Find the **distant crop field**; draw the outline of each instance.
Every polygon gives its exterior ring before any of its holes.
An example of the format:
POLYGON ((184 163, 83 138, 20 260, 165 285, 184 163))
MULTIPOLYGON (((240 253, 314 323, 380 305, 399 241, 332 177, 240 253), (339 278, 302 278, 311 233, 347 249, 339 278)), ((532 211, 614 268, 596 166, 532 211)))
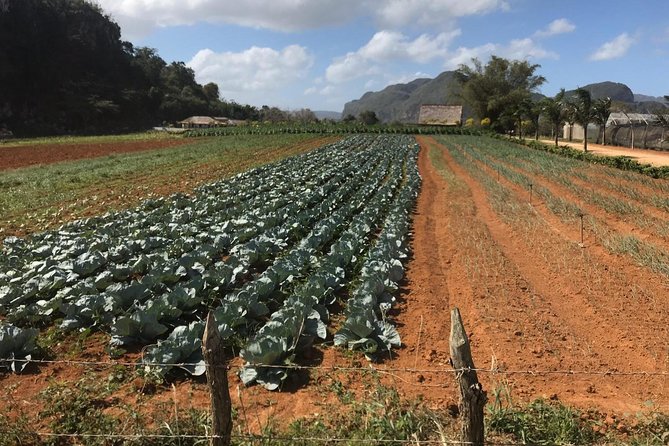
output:
POLYGON ((38 165, 6 170, 0 163, 0 237, 26 234, 52 227, 74 219, 101 214, 109 210, 126 208, 147 198, 178 192, 189 192, 199 184, 235 174, 258 165, 269 163, 291 155, 302 153, 329 141, 334 141, 340 138, 308 135, 242 135, 221 139, 200 138, 186 139, 131 135, 127 137, 48 139, 15 147, 0 145, 0 157, 14 158, 13 150, 18 150, 27 159, 32 159, 32 151, 52 153, 47 162, 38 165), (81 159, 63 159, 62 153, 67 151, 86 156, 81 159), (129 147, 131 153, 121 153, 129 147))

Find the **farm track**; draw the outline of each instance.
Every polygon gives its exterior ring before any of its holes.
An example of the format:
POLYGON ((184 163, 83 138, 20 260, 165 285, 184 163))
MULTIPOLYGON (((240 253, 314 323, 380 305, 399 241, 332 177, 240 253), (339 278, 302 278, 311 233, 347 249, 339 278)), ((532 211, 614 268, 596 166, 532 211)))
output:
MULTIPOLYGON (((465 198, 470 194, 474 209, 474 221, 460 221, 474 233, 482 221, 485 226, 475 242, 479 244, 477 256, 465 251, 453 261, 468 264, 471 271, 480 275, 468 278, 475 293, 465 300, 465 314, 481 316, 467 325, 473 333, 474 349, 481 348, 483 357, 477 360, 481 367, 489 367, 492 361, 485 358, 492 353, 498 366, 510 369, 576 369, 596 371, 666 370, 667 328, 661 322, 667 320, 663 310, 656 316, 655 310, 665 308, 662 285, 645 286, 658 278, 603 252, 582 253, 576 244, 553 227, 534 223, 526 227, 514 227, 500 217, 488 200, 485 188, 451 156, 448 150, 427 138, 420 141, 429 151, 439 150, 449 170, 466 185, 465 198), (636 287, 650 300, 636 303, 640 307, 636 321, 625 310, 630 304, 630 288, 636 287), (626 267, 632 269, 631 277, 624 273, 626 267), (603 264, 597 256, 607 255, 603 264), (602 305, 602 296, 611 301, 602 305)), ((530 377, 510 375, 505 378, 523 395, 556 395, 561 399, 581 405, 596 404, 623 410, 634 408, 647 399, 666 401, 666 378, 647 379, 646 385, 639 383, 629 387, 629 379, 624 377, 595 378, 590 376, 557 377, 530 377)), ((515 203, 531 217, 536 212, 522 203, 515 203)), ((517 196, 521 191, 512 191, 513 200, 520 202, 526 195, 517 196)), ((467 242, 461 239, 455 242, 465 246, 467 242)))

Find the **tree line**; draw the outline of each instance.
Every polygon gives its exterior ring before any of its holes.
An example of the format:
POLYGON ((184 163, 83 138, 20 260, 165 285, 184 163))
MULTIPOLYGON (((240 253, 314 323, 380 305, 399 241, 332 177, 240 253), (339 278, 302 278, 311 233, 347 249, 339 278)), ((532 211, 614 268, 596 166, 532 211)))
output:
POLYGON ((314 120, 315 116, 308 109, 290 113, 266 106, 259 108, 221 99, 218 85, 214 83, 203 85, 196 82, 194 72, 182 62, 166 63, 153 48, 137 47, 121 39, 120 27, 96 5, 86 0, 3 0, 0 4, 0 130, 7 129, 18 135, 39 135, 126 132, 174 122, 193 115, 220 116, 241 120, 314 120))
MULTIPOLYGON (((461 90, 459 95, 471 108, 475 116, 493 130, 500 133, 514 133, 522 139, 524 129, 529 128, 534 132, 534 137, 538 140, 541 123, 550 126, 557 147, 563 125, 568 124, 571 129, 575 123, 586 129, 590 123, 599 126, 597 143, 606 144, 606 124, 613 111, 627 111, 627 104, 616 104, 609 97, 594 99, 588 90, 580 88, 569 94, 562 88, 556 96, 544 98, 537 94, 537 90, 546 80, 543 76, 537 75, 536 70, 541 66, 524 61, 511 61, 493 55, 485 66, 475 58, 470 65, 461 65, 456 72, 456 79, 461 90)), ((658 124, 669 129, 669 121, 666 108, 662 107, 654 112, 658 124)), ((582 141, 586 152, 588 142, 587 137, 582 141)))

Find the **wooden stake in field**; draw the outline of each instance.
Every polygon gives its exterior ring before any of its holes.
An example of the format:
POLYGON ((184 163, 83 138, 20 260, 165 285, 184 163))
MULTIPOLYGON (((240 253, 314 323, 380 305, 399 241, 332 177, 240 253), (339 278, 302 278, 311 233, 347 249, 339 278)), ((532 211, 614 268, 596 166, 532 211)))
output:
POLYGON ((579 245, 582 249, 583 248, 585 247, 584 242, 584 215, 583 213, 579 213, 580 221, 580 236, 581 240, 579 245))
POLYGON ((462 423, 461 430, 461 445, 484 446, 484 407, 487 401, 486 394, 478 380, 471 354, 471 347, 458 308, 454 308, 451 313, 450 351, 452 366, 457 371, 456 378, 459 384, 460 392, 460 414, 462 423))
POLYGON ((202 349, 206 367, 207 381, 211 397, 212 436, 210 446, 230 446, 232 426, 231 402, 229 391, 223 344, 212 312, 210 311, 207 317, 202 344, 202 349))

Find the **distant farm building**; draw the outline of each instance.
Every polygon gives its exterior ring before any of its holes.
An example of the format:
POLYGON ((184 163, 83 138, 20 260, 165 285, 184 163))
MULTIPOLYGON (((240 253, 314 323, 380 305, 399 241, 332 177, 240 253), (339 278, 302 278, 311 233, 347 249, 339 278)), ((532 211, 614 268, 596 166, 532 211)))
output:
POLYGON ((179 125, 183 128, 201 128, 222 127, 226 126, 239 125, 241 121, 234 120, 224 117, 193 116, 178 122, 179 125))
MULTIPOLYGON (((607 144, 618 145, 632 147, 654 148, 666 150, 669 145, 666 129, 657 115, 635 113, 615 112, 610 114, 605 127, 607 144)), ((584 134, 583 127, 577 124, 571 125, 565 124, 562 137, 566 140, 583 140, 584 134)), ((601 137, 599 126, 591 123, 588 127, 588 140, 597 141, 601 137)), ((669 121, 669 115, 664 115, 663 121, 669 121)))
POLYGON ((459 126, 462 122, 463 106, 431 105, 421 105, 419 113, 418 124, 423 125, 459 126))

